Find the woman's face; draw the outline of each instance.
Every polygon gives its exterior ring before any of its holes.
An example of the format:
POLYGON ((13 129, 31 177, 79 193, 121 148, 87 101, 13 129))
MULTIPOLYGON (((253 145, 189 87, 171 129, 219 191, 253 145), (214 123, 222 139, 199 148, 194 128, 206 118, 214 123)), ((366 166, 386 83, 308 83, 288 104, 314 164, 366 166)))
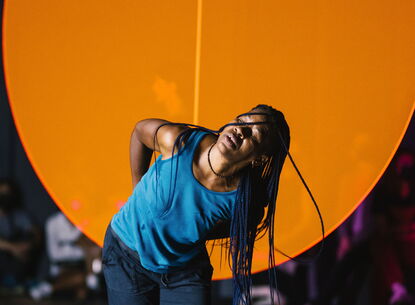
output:
MULTIPOLYGON (((249 163, 261 156, 269 144, 269 123, 267 123, 267 115, 253 114, 246 115, 242 115, 227 124, 244 123, 251 123, 246 125, 232 125, 226 126, 220 135, 217 141, 218 148, 224 157, 234 162, 244 162, 249 163)), ((252 109, 251 113, 256 111, 252 109)))

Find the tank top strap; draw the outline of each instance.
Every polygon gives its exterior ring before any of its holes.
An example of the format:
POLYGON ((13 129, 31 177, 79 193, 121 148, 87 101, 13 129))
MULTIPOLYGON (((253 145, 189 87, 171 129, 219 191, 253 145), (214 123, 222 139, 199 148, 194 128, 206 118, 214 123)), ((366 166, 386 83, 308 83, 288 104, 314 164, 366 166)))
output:
POLYGON ((195 151, 199 143, 204 135, 208 134, 208 132, 204 131, 198 131, 200 130, 192 132, 192 133, 187 140, 185 145, 184 146, 183 153, 184 153, 189 157, 193 157, 195 151))

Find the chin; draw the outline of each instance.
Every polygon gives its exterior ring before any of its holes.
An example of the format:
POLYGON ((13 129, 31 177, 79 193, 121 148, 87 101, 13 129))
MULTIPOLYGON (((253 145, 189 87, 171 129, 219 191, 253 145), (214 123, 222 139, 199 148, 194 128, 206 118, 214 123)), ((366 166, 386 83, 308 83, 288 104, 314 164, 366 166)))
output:
POLYGON ((227 143, 225 143, 221 138, 221 140, 217 142, 217 147, 218 149, 222 154, 227 153, 230 151, 232 151, 231 147, 228 146, 227 143))

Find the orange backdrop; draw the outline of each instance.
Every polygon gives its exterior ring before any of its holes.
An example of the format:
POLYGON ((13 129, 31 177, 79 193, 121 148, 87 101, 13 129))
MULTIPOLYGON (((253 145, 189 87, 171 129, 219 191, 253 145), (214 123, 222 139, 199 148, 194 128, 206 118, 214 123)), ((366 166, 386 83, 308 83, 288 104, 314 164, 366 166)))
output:
MULTIPOLYGON (((159 117, 174 121, 197 123, 215 129, 242 112, 259 103, 268 103, 284 112, 291 128, 292 154, 320 206, 328 232, 334 230, 356 207, 373 187, 388 164, 400 141, 413 111, 415 95, 415 1, 403 1, 292 1, 147 1, 15 0, 5 2, 3 21, 3 58, 8 94, 18 131, 35 171, 54 200, 70 219, 91 238, 101 245, 106 225, 131 193, 128 146, 131 131, 136 121, 150 117, 159 117)), ((311 201, 288 159, 280 185, 276 223, 277 247, 292 255, 298 254, 317 242, 321 236, 318 218, 311 201)), ((253 269, 257 271, 266 269, 267 243, 263 239, 256 248, 253 269)), ((228 268, 218 263, 219 251, 215 251, 212 257, 216 279, 230 276, 228 268)))

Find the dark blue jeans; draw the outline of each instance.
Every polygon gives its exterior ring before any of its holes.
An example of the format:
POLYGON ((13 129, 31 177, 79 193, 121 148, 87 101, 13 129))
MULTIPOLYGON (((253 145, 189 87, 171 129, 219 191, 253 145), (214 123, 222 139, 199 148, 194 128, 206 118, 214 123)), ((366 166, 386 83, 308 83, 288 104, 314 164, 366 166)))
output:
POLYGON ((108 301, 109 305, 149 305, 160 304, 165 305, 169 304, 180 305, 178 304, 206 305, 210 304, 212 267, 206 250, 201 255, 190 262, 187 267, 181 269, 176 271, 164 274, 152 272, 144 268, 141 264, 137 252, 131 249, 122 242, 109 225, 106 233, 102 257, 104 275, 107 287, 108 301))

